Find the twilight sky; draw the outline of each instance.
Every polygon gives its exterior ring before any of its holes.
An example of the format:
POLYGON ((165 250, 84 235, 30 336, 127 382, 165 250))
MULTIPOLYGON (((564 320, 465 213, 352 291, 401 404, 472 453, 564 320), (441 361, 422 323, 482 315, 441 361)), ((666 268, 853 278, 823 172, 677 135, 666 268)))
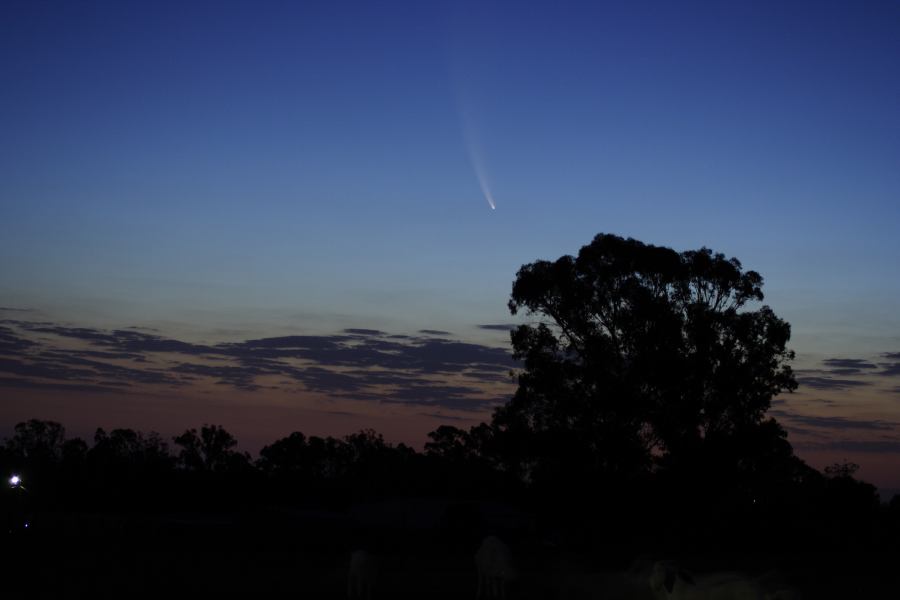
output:
POLYGON ((58 419, 75 435, 90 437, 94 427, 132 427, 171 435, 208 421, 222 424, 251 450, 291 432, 342 435, 370 425, 392 440, 419 444, 439 423, 475 424, 511 392, 506 300, 519 265, 575 252, 601 231, 684 250, 708 245, 764 275, 766 302, 793 326, 800 390, 773 405, 799 453, 817 467, 846 458, 862 465, 860 475, 886 489, 900 489, 900 116, 900 3, 847 2, 631 2, 628 7, 569 2, 3 2, 0 18, 0 436, 26 417, 58 419))

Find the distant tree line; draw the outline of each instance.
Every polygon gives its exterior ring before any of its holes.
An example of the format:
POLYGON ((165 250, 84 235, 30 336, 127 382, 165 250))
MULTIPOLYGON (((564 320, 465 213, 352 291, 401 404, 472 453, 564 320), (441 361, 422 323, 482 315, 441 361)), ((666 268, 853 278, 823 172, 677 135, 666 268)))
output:
MULTIPOLYGON (((608 541, 619 535, 687 535, 708 542, 723 534, 765 538, 776 534, 797 536, 792 543, 876 544, 896 543, 900 528, 900 498, 882 506, 874 486, 855 478, 855 464, 837 464, 822 473, 796 462, 791 472, 772 472, 767 495, 708 499, 685 490, 684 496, 672 495, 673 482, 662 472, 626 490, 608 490, 610 497, 591 506, 586 498, 548 497, 547 491, 508 472, 503 466, 504 451, 491 426, 484 423, 466 430, 444 424, 431 433, 422 453, 402 444, 392 445, 371 429, 338 438, 309 436, 297 431, 264 447, 255 460, 237 449, 237 440, 219 425, 206 425, 174 437, 171 444, 156 433, 147 434, 129 429, 97 430, 91 445, 79 438, 67 438, 62 424, 34 419, 17 425, 14 433, 0 449, 0 467, 7 476, 19 475, 26 487, 30 512, 102 512, 128 515, 185 512, 252 511, 262 506, 275 505, 343 511, 357 503, 404 497, 446 497, 463 501, 504 500, 541 516, 546 523, 579 536, 598 535, 608 541), (636 528, 629 516, 639 519, 645 529, 636 528), (624 531, 616 531, 616 523, 628 524, 624 531), (611 510, 619 511, 618 518, 610 520, 611 510)), ((8 510, 15 495, 24 493, 7 484, 0 497, 8 510)))
POLYGON ((424 454, 402 444, 392 445, 370 428, 341 438, 309 436, 297 431, 262 448, 257 459, 237 449, 238 441, 220 425, 204 425, 167 440, 154 432, 148 434, 130 429, 96 430, 92 445, 79 438, 66 438, 64 426, 56 422, 33 419, 16 425, 12 436, 0 448, 0 468, 9 475, 18 474, 37 504, 45 509, 160 510, 190 507, 205 510, 237 507, 243 502, 281 501, 309 505, 325 504, 340 508, 364 500, 402 495, 431 494, 493 495, 519 491, 478 452, 457 456, 453 453, 459 440, 469 438, 469 433, 444 426, 432 433, 424 454))

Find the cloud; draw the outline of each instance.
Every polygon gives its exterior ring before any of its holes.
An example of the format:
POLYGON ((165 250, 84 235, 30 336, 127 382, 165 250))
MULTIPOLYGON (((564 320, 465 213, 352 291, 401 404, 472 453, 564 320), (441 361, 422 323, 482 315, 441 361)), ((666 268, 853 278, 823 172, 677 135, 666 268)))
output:
POLYGON ((19 323, 31 332, 46 333, 86 341, 95 346, 103 346, 126 352, 140 353, 145 352, 170 352, 186 354, 198 354, 215 353, 215 349, 209 346, 187 343, 153 334, 144 333, 130 329, 109 332, 102 330, 90 328, 70 327, 49 324, 19 323))
POLYGON ((519 326, 515 324, 479 324, 475 326, 480 329, 486 330, 499 331, 511 331, 516 329, 519 326))
POLYGON ((255 390, 261 387, 254 383, 256 376, 278 373, 270 371, 253 367, 183 363, 171 369, 175 372, 208 377, 217 379, 217 383, 227 384, 243 390, 255 390))
POLYGON ((17 355, 36 345, 35 342, 22 337, 15 334, 11 328, 0 326, 0 354, 10 354, 17 355))
POLYGON ((345 335, 315 336, 294 335, 247 340, 248 341, 222 344, 217 347, 220 353, 233 355, 264 356, 273 358, 282 357, 300 357, 313 352, 329 352, 339 349, 341 343, 357 341, 354 337, 345 335))
POLYGON ((462 367, 476 367, 487 370, 500 371, 505 371, 516 366, 509 352, 505 349, 462 342, 452 342, 437 340, 430 340, 420 344, 412 346, 409 354, 413 367, 426 371, 435 372, 442 372, 455 371, 462 367))
POLYGON ((162 384, 177 384, 176 380, 169 375, 157 369, 124 367, 119 365, 88 359, 62 351, 46 351, 39 354, 40 358, 52 360, 50 364, 65 367, 85 367, 92 370, 97 375, 118 380, 124 380, 139 383, 162 384))
POLYGON ((471 371, 467 371, 461 374, 465 377, 487 382, 492 382, 509 383, 515 381, 514 377, 510 376, 509 372, 501 373, 497 372, 471 371))
POLYGON ((6 385, 68 389, 61 386, 106 386, 153 385, 188 386, 204 379, 245 391, 259 391, 265 386, 259 378, 272 377, 300 383, 303 389, 342 399, 373 400, 467 411, 484 410, 506 399, 498 397, 497 391, 514 387, 508 373, 519 365, 505 348, 435 337, 416 337, 365 328, 349 328, 332 335, 296 335, 269 337, 209 345, 191 343, 130 328, 111 330, 19 321, 12 327, 0 327, 0 342, 23 355, 0 359, 0 372, 17 377, 6 385), (50 335, 66 338, 65 343, 50 335))
POLYGON ((91 381, 96 377, 96 373, 89 369, 73 368, 48 361, 35 363, 14 359, 8 359, 0 358, 0 373, 4 373, 21 376, 51 379, 72 380, 91 381))
POLYGON ((837 430, 863 430, 892 431, 896 428, 898 424, 893 422, 878 420, 859 420, 836 416, 831 417, 826 416, 801 415, 785 412, 787 411, 770 411, 773 415, 781 417, 791 422, 815 428, 837 430))
POLYGON ((820 390, 845 390, 849 388, 871 385, 866 381, 847 379, 837 379, 826 377, 821 377, 809 376, 807 377, 797 377, 797 381, 799 385, 820 390))
POLYGON ((863 374, 864 370, 877 369, 877 365, 871 362, 862 359, 844 358, 831 358, 823 360, 823 364, 828 368, 824 373, 843 376, 863 374))
POLYGON ((882 370, 875 373, 880 376, 892 377, 895 376, 900 376, 900 362, 882 364, 882 370))
POLYGON ((87 392, 98 393, 121 392, 120 387, 107 387, 102 385, 84 384, 67 384, 52 382, 37 382, 30 380, 16 378, 0 377, 0 388, 5 388, 39 389, 72 392, 87 392))
POLYGON ((117 330, 113 332, 116 339, 114 347, 127 352, 162 352, 188 354, 212 354, 217 352, 213 347, 188 343, 155 335, 141 333, 134 331, 117 330))
POLYGON ((422 380, 420 376, 414 373, 410 373, 398 371, 374 370, 358 369, 360 370, 348 370, 342 372, 352 376, 364 379, 371 385, 386 386, 400 386, 409 385, 422 380))
POLYGON ((34 332, 45 333, 88 341, 93 343, 112 344, 115 342, 115 337, 108 333, 98 330, 90 328, 77 328, 55 325, 32 323, 22 323, 23 326, 34 332))
POLYGON ((483 388, 448 383, 447 377, 462 375, 477 382, 491 385, 512 383, 506 373, 517 366, 507 349, 435 338, 413 338, 399 339, 383 334, 361 336, 334 335, 330 336, 295 336, 276 338, 266 338, 228 345, 225 351, 243 364, 261 360, 266 362, 256 363, 270 371, 277 371, 300 382, 308 389, 344 397, 415 405, 438 406, 455 410, 484 410, 497 403, 496 397, 486 397, 483 388), (297 360, 307 364, 298 365, 297 360))
POLYGON ((95 350, 69 350, 69 353, 74 356, 99 358, 106 359, 125 359, 140 362, 146 362, 146 358, 142 355, 138 353, 116 352, 111 352, 95 350))
POLYGON ((359 376, 331 370, 321 367, 308 367, 304 369, 294 370, 294 378, 302 382, 308 389, 325 392, 340 392, 345 394, 362 390, 371 385, 364 376, 359 376))
POLYGON ((480 390, 470 387, 446 385, 415 385, 406 387, 385 395, 381 398, 384 402, 447 408, 462 411, 483 411, 499 404, 498 399, 478 397, 480 390))
POLYGON ((451 415, 438 412, 421 412, 423 413, 418 413, 419 415, 436 419, 443 421, 447 420, 456 421, 471 421, 471 418, 467 417, 451 415))
POLYGON ((417 332, 424 335, 441 336, 449 336, 453 334, 447 331, 430 329, 422 329, 417 332))
POLYGON ((822 363, 831 368, 850 368, 859 370, 860 369, 874 369, 878 366, 868 361, 860 359, 842 358, 830 358, 824 360, 822 363))
POLYGON ((12 312, 27 313, 36 312, 35 309, 28 308, 8 307, 0 307, 0 312, 12 312))
MULTIPOLYGON (((178 385, 178 380, 161 370, 149 368, 132 368, 101 361, 84 358, 69 351, 59 350, 46 350, 33 354, 15 358, 0 358, 0 373, 28 378, 35 385, 40 384, 47 389, 65 389, 48 387, 49 382, 36 380, 52 380, 61 385, 69 385, 73 382, 86 382, 94 384, 120 387, 132 384, 159 384, 178 385)), ((21 380, 17 380, 17 387, 23 387, 21 380)), ((13 384, 7 380, 8 386, 13 384)))
POLYGON ((824 432, 820 430, 812 429, 792 424, 782 423, 787 431, 792 444, 794 443, 794 436, 801 435, 809 438, 826 439, 830 439, 832 434, 824 432))
POLYGON ((900 454, 900 440, 838 440, 834 441, 819 443, 814 442, 808 443, 797 443, 793 445, 798 449, 813 450, 837 450, 851 452, 855 452, 885 454, 900 454))
POLYGON ((380 338, 335 335, 331 336, 293 336, 261 339, 229 344, 219 347, 221 352, 242 359, 253 357, 276 359, 294 358, 306 360, 329 366, 364 367, 374 367, 386 369, 409 370, 432 374, 458 372, 468 368, 486 371, 507 371, 517 366, 508 350, 484 345, 430 338, 397 341, 380 338))

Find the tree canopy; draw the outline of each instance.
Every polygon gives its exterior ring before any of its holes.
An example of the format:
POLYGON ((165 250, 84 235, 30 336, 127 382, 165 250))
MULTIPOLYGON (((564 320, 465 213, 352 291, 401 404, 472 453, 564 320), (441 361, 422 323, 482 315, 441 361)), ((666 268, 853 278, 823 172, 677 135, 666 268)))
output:
POLYGON ((575 256, 563 256, 553 262, 541 260, 523 266, 517 273, 508 307, 513 314, 521 312, 536 318, 532 324, 522 325, 511 333, 514 356, 525 363, 514 398, 495 413, 493 424, 522 471, 534 478, 592 474, 624 474, 645 472, 654 466, 695 464, 703 456, 732 462, 719 468, 748 468, 751 461, 770 454, 792 454, 782 427, 765 416, 774 395, 797 388, 789 363, 795 355, 787 347, 791 327, 767 306, 751 307, 763 301, 763 279, 756 271, 745 271, 739 261, 706 248, 682 252, 608 234, 599 234, 575 256))
POLYGON ((209 472, 218 472, 241 468, 250 462, 249 455, 236 451, 237 440, 221 426, 213 425, 204 425, 198 434, 197 429, 190 429, 180 436, 172 438, 176 445, 180 446, 178 459, 182 466, 188 469, 209 472))

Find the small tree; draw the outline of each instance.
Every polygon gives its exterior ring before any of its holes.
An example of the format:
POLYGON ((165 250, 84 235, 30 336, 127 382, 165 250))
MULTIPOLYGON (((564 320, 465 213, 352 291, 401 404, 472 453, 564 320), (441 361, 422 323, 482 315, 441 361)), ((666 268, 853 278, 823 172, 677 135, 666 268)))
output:
POLYGON ((198 434, 197 429, 190 429, 180 436, 173 438, 175 444, 181 447, 178 457, 179 462, 184 468, 197 471, 218 472, 225 471, 248 464, 250 456, 233 450, 237 445, 237 440, 221 426, 213 425, 204 425, 198 434))
POLYGON ((65 439, 65 429, 59 422, 32 419, 15 425, 13 437, 7 441, 7 450, 18 459, 30 462, 47 463, 56 463, 61 458, 65 439))
POLYGON ((834 479, 840 478, 849 479, 853 478, 860 467, 858 464, 847 461, 842 462, 837 462, 824 468, 824 472, 827 477, 834 479))
POLYGON ((460 463, 471 458, 471 443, 469 435, 466 431, 450 425, 441 425, 435 430, 428 433, 428 437, 431 441, 427 442, 424 447, 426 455, 439 458, 452 463, 460 463))
POLYGON ((277 440, 270 445, 264 446, 260 451, 260 458, 257 462, 258 467, 264 472, 281 476, 308 476, 312 471, 309 456, 309 448, 306 436, 301 432, 293 432, 288 437, 277 440))

